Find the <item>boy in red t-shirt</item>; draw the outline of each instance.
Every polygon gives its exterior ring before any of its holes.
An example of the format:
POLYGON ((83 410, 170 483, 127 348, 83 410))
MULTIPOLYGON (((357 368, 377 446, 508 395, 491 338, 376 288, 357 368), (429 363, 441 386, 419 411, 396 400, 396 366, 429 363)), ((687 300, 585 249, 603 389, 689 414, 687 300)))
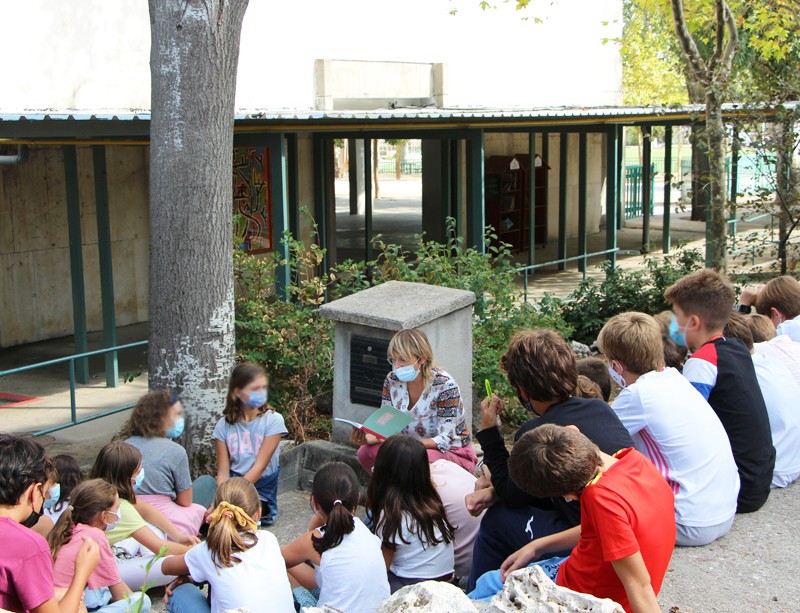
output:
POLYGON ((568 499, 581 499, 581 525, 569 530, 533 541, 509 557, 501 567, 502 578, 548 551, 560 551, 574 546, 572 553, 559 567, 556 583, 573 590, 616 601, 629 613, 660 613, 657 597, 674 548, 676 533, 673 494, 666 482, 650 461, 633 448, 624 449, 611 456, 600 451, 594 443, 571 426, 544 425, 522 436, 514 447, 509 460, 511 478, 523 489, 537 496, 562 496, 568 499))
POLYGON ((0 433, 0 541, 3 545, 0 549, 0 609, 38 613, 69 613, 79 611, 86 581, 99 560, 98 545, 93 541, 85 542, 76 558, 73 580, 60 602, 55 597, 52 557, 46 540, 28 527, 35 525, 41 515, 49 475, 53 467, 42 446, 29 437, 0 433))

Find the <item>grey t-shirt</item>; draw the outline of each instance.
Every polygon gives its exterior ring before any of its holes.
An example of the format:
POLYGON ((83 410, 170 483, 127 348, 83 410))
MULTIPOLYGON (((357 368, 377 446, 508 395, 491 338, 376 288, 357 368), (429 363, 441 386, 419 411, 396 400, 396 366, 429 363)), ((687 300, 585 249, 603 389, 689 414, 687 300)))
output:
MULTIPOLYGON (((246 474, 255 463, 256 457, 265 438, 272 435, 279 434, 283 436, 287 434, 284 419, 279 413, 269 410, 249 423, 239 422, 232 424, 228 424, 224 417, 219 420, 213 432, 213 438, 225 443, 230 457, 230 470, 241 475, 246 474)), ((279 468, 279 449, 276 448, 261 477, 273 474, 279 468)))
POLYGON ((148 495, 155 494, 165 494, 175 499, 177 493, 192 487, 187 453, 181 445, 167 438, 161 437, 146 438, 141 436, 132 436, 124 441, 140 450, 142 457, 142 462, 145 472, 145 478, 137 493, 148 495))

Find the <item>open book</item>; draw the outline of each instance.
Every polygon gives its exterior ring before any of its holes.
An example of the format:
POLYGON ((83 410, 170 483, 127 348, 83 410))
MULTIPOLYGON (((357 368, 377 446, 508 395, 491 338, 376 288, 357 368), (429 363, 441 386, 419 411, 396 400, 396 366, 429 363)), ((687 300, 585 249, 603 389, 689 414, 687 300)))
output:
POLYGON ((356 428, 373 435, 383 440, 399 432, 409 425, 413 419, 410 414, 400 411, 389 405, 385 405, 380 408, 370 415, 363 424, 343 418, 334 418, 335 421, 346 423, 356 428))

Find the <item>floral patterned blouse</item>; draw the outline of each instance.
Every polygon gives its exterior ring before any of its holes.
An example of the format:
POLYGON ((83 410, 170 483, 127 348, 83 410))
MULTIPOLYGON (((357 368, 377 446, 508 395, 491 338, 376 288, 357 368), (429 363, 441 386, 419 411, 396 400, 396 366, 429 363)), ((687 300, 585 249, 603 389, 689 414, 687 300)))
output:
POLYGON ((459 387, 453 378, 446 372, 434 366, 432 384, 424 389, 417 402, 413 407, 409 407, 409 397, 407 384, 399 381, 392 370, 386 377, 383 390, 383 403, 392 405, 397 409, 412 415, 415 419, 402 431, 420 439, 429 438, 433 439, 441 453, 447 452, 451 447, 459 448, 471 445, 471 437, 469 429, 466 424, 464 410, 459 387))

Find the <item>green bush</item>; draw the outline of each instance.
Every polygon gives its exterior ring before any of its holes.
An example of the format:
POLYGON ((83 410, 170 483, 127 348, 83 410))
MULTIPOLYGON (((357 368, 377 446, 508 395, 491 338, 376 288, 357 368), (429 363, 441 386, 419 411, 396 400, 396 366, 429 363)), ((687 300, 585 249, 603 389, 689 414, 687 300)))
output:
POLYGON ((609 318, 621 312, 636 311, 654 314, 670 308, 663 295, 666 288, 685 275, 703 267, 703 255, 697 250, 681 250, 674 255, 657 258, 645 258, 645 270, 629 270, 611 267, 607 260, 598 266, 605 272, 605 280, 585 279, 565 303, 561 312, 564 319, 573 329, 572 339, 589 345, 595 341, 600 330, 609 318))

